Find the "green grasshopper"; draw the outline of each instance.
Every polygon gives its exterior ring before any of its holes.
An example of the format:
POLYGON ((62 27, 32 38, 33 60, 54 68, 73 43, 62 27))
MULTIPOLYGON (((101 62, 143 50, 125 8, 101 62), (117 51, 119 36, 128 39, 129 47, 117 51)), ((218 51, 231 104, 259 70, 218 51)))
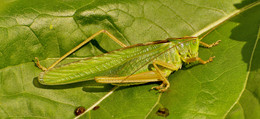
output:
POLYGON ((182 67, 183 63, 188 64, 197 61, 203 64, 205 64, 213 60, 214 57, 210 57, 209 59, 205 61, 198 57, 198 53, 199 45, 209 48, 218 44, 220 40, 212 44, 207 44, 201 41, 202 38, 194 37, 170 38, 163 40, 128 46, 123 43, 110 33, 105 30, 101 30, 91 36, 74 48, 60 58, 48 68, 43 67, 39 61, 36 57, 36 65, 45 72, 41 72, 38 78, 39 82, 44 85, 59 85, 85 81, 90 80, 94 80, 99 83, 109 83, 120 86, 125 85, 134 85, 152 82, 162 81, 162 84, 158 86, 152 87, 152 89, 156 89, 160 92, 164 92, 170 87, 170 83, 166 78, 174 71, 176 71, 182 67), (71 63, 56 67, 55 66, 66 57, 80 48, 85 44, 95 37, 103 32, 110 37, 114 41, 123 47, 117 50, 100 55, 88 58, 71 63))

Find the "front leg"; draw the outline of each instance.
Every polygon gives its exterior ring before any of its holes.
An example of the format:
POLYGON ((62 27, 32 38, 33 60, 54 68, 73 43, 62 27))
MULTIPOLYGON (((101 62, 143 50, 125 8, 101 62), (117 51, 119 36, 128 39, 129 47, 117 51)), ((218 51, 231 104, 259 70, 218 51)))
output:
POLYGON ((208 48, 210 48, 214 46, 218 45, 221 40, 219 40, 211 44, 208 44, 204 42, 200 41, 200 44, 205 47, 208 48))

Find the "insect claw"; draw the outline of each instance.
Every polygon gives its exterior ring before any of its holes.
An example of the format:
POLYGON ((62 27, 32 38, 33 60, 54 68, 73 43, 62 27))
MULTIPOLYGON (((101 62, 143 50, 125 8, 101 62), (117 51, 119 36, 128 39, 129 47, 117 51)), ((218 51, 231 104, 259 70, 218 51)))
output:
POLYGON ((151 88, 151 90, 155 89, 158 90, 159 90, 163 87, 159 86, 155 86, 151 88))
POLYGON ((207 48, 210 48, 214 46, 218 45, 221 40, 219 40, 211 44, 203 43, 205 42, 200 41, 200 44, 207 48))
POLYGON ((218 45, 221 40, 220 40, 216 41, 216 42, 211 44, 210 47, 212 47, 218 45))
POLYGON ((214 60, 212 59, 216 57, 214 56, 212 57, 210 57, 208 61, 210 62, 214 60))
POLYGON ((162 93, 168 90, 165 88, 164 89, 160 89, 159 92, 162 93))
POLYGON ((219 40, 215 42, 215 46, 216 45, 220 44, 218 43, 222 41, 220 40, 219 40))
POLYGON ((35 63, 37 66, 39 68, 44 71, 46 71, 48 69, 44 67, 40 64, 40 61, 39 60, 36 56, 35 59, 36 60, 35 63))
POLYGON ((216 42, 211 44, 211 47, 218 45, 221 40, 220 40, 216 41, 216 42))
POLYGON ((196 61, 198 61, 203 64, 209 63, 210 62, 214 60, 212 59, 216 57, 214 56, 212 57, 211 57, 207 60, 205 61, 198 57, 197 56, 196 61))
POLYGON ((168 84, 162 84, 159 86, 155 86, 151 88, 151 90, 155 89, 158 90, 159 94, 160 93, 167 91, 167 90, 169 86, 166 85, 168 84))

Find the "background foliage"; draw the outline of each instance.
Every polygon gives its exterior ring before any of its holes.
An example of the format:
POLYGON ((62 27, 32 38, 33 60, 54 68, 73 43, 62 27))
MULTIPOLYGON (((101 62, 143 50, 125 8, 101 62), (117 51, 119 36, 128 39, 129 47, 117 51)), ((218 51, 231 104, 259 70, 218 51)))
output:
MULTIPOLYGON (((40 0, 36 1, 26 0, 15 0, 9 1, 1 0, 0 6, 0 118, 73 118, 75 108, 79 106, 89 107, 111 89, 112 85, 100 85, 92 81, 60 86, 43 86, 37 82, 37 77, 41 70, 37 68, 33 62, 34 57, 39 57, 43 65, 48 66, 57 58, 61 56, 94 33, 102 29, 106 29, 127 45, 165 39, 169 37, 179 37, 192 35, 212 23, 249 4, 259 4, 259 1, 251 0, 234 0, 230 1, 222 0, 215 1, 191 0, 113 0, 106 1, 96 0, 40 0)), ((155 83, 137 86, 122 87, 101 103, 99 109, 88 113, 84 118, 164 118, 155 114, 160 107, 165 107, 169 109, 169 118, 244 118, 251 119, 260 117, 259 97, 260 93, 259 83, 260 75, 260 50, 259 42, 260 4, 226 21, 207 36, 203 41, 209 43, 219 40, 223 40, 219 45, 210 49, 201 48, 199 52, 200 57, 206 59, 211 56, 216 56, 213 62, 205 65, 198 65, 191 68, 184 68, 172 74, 169 78, 171 85, 169 91, 162 94, 148 90, 153 86, 159 85, 155 83)), ((104 35, 100 35, 69 57, 77 58, 88 57, 121 48, 104 35)), ((73 59, 69 59, 64 62, 69 62, 73 59)))

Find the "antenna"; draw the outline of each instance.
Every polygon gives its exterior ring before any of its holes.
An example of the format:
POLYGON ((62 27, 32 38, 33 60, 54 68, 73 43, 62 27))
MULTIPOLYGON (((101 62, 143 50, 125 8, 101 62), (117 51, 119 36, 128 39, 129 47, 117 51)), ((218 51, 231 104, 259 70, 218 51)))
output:
POLYGON ((214 30, 217 28, 215 27, 214 27, 211 29, 198 40, 201 40, 214 30))

